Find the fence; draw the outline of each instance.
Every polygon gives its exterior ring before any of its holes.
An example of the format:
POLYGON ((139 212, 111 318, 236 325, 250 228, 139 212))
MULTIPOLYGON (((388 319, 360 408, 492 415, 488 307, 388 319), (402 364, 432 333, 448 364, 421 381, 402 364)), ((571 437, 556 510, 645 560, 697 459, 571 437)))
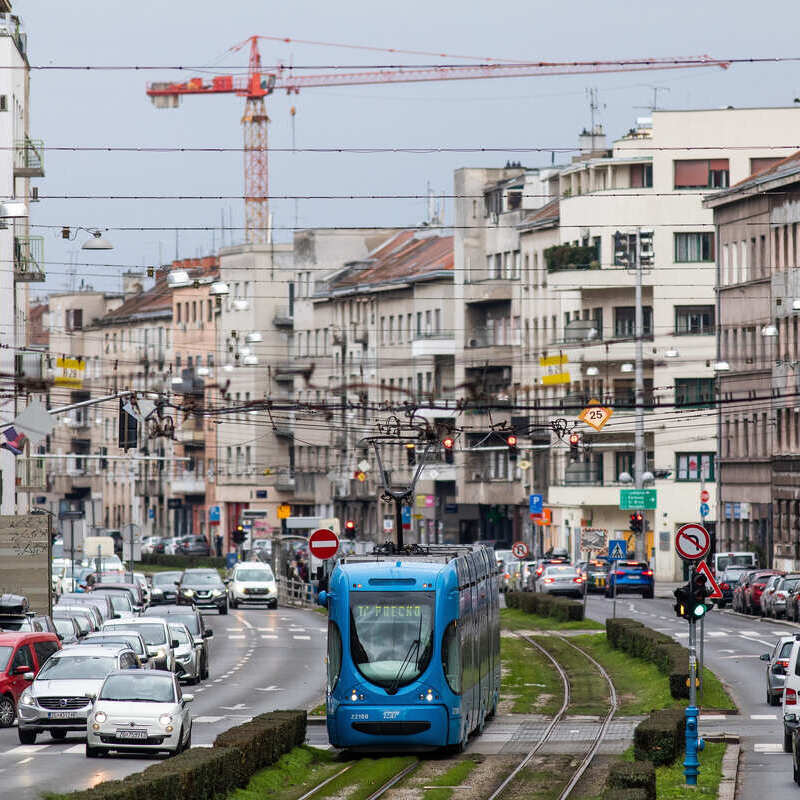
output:
POLYGON ((277 578, 278 592, 278 601, 280 605, 294 606, 304 608, 313 608, 315 604, 312 584, 290 578, 280 576, 277 578))

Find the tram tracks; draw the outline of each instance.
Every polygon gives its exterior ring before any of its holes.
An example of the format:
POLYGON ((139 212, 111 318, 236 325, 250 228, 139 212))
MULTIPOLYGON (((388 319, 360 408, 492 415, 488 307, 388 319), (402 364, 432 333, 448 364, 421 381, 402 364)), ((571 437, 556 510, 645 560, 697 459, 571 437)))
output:
MULTIPOLYGON (((421 762, 416 760, 411 763, 406 765, 396 772, 390 777, 379 787, 365 798, 365 800, 378 800, 382 797, 391 789, 413 772, 419 767, 421 762)), ((299 800, 311 800, 317 796, 324 788, 349 771, 359 762, 353 761, 343 768, 322 780, 309 790, 296 799, 299 800)))
MULTIPOLYGON (((565 718, 571 699, 569 675, 549 650, 529 636, 515 632, 514 635, 542 653, 553 665, 561 678, 563 690, 563 703, 534 745, 486 800, 497 800, 519 775, 550 739, 557 726, 565 718)), ((608 673, 597 660, 584 650, 560 634, 552 634, 566 645, 579 653, 595 667, 607 683, 609 694, 609 709, 596 731, 582 759, 572 772, 571 776, 558 796, 558 800, 566 800, 577 785, 590 765, 599 748, 617 710, 618 702, 615 688, 608 673)))

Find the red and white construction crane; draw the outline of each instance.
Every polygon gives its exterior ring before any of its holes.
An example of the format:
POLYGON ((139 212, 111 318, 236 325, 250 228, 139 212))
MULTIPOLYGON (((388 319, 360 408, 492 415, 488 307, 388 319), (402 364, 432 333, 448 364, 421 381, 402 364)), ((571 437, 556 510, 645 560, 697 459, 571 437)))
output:
POLYGON ((269 235, 268 178, 268 119, 264 98, 277 90, 284 90, 289 94, 311 87, 481 79, 572 74, 625 72, 717 66, 726 69, 726 62, 705 56, 680 58, 654 58, 610 61, 538 62, 527 63, 512 61, 459 65, 389 68, 360 71, 297 75, 291 68, 281 66, 270 72, 263 72, 258 42, 262 38, 277 39, 278 37, 252 36, 230 49, 237 52, 249 45, 249 66, 247 75, 219 75, 209 79, 198 77, 179 83, 149 83, 146 92, 158 108, 178 107, 182 95, 235 94, 246 99, 242 122, 244 137, 244 184, 246 240, 251 243, 265 243, 269 235))

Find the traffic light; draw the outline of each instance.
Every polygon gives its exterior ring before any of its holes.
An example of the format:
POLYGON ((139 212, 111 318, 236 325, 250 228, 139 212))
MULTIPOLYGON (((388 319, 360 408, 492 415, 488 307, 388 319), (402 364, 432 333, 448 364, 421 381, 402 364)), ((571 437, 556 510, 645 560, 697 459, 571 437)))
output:
POLYGON ((454 462, 453 454, 454 440, 451 436, 448 436, 443 439, 441 443, 444 449, 445 463, 449 464, 453 464, 454 462))
POLYGON ((710 593, 706 583, 706 576, 701 573, 695 573, 692 578, 690 604, 691 617, 695 619, 703 618, 709 607, 706 603, 706 599, 710 593))
POLYGON ((580 455, 580 449, 581 436, 577 433, 572 433, 569 437, 569 451, 570 461, 574 462, 578 460, 580 455))
POLYGON ((120 449, 126 450, 138 447, 138 421, 136 417, 128 413, 124 408, 123 400, 121 397, 119 401, 118 424, 118 445, 120 449))
POLYGON ((416 449, 415 444, 409 443, 405 445, 406 449, 407 461, 407 465, 412 467, 416 465, 416 449))
POLYGON ((345 530, 350 537, 354 537, 356 533, 356 524, 354 520, 349 519, 345 521, 345 530))
POLYGON ((508 446, 509 452, 509 460, 513 462, 517 460, 519 452, 517 445, 518 439, 516 435, 512 434, 506 438, 506 442, 508 446))
POLYGON ((631 255, 629 247, 629 238, 628 234, 617 231, 614 235, 614 263, 618 266, 629 266, 631 262, 631 255))
POLYGON ((239 524, 233 532, 232 537, 235 544, 240 545, 244 543, 246 539, 247 534, 243 525, 239 524))
POLYGON ((653 229, 648 230, 641 230, 639 233, 639 262, 640 266, 645 267, 653 266, 654 262, 653 235, 653 229))
POLYGON ((691 588, 688 583, 675 589, 673 593, 676 599, 674 606, 674 610, 678 618, 690 619, 689 610, 691 603, 691 588))
POLYGON ((639 512, 635 512, 630 515, 630 530, 635 533, 641 533, 643 529, 643 515, 639 512))

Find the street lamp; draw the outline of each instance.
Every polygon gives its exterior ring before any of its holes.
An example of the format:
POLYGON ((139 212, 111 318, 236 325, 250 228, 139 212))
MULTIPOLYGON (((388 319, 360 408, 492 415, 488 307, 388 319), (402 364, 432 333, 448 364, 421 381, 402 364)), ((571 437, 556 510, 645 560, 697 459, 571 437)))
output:
POLYGON ((259 343, 263 341, 263 337, 261 332, 257 331, 246 333, 245 340, 248 343, 259 343))
POLYGON ((167 274, 167 285, 171 288, 176 288, 185 287, 191 285, 191 280, 188 271, 184 270, 174 270, 167 274))
POLYGON ((620 368, 621 373, 630 373, 634 371, 634 365, 630 363, 623 363, 620 368))
POLYGON ((209 292, 213 296, 221 296, 228 295, 230 291, 227 283, 220 281, 214 281, 210 286, 209 292))
POLYGON ((773 324, 767 324, 761 328, 761 335, 765 337, 777 337, 779 333, 777 327, 773 324))
POLYGON ((598 368, 595 366, 591 366, 586 369, 586 375, 592 377, 596 376, 600 373, 599 372, 598 368))
POLYGON ((97 229, 86 229, 92 236, 85 242, 84 242, 81 249, 86 250, 109 250, 113 249, 113 244, 107 239, 103 237, 101 231, 97 229))
POLYGON ((680 354, 677 348, 669 348, 665 353, 665 358, 672 359, 680 357, 680 354))
POLYGON ((731 370, 730 364, 724 360, 719 360, 714 363, 713 366, 714 371, 719 372, 726 372, 731 370))

